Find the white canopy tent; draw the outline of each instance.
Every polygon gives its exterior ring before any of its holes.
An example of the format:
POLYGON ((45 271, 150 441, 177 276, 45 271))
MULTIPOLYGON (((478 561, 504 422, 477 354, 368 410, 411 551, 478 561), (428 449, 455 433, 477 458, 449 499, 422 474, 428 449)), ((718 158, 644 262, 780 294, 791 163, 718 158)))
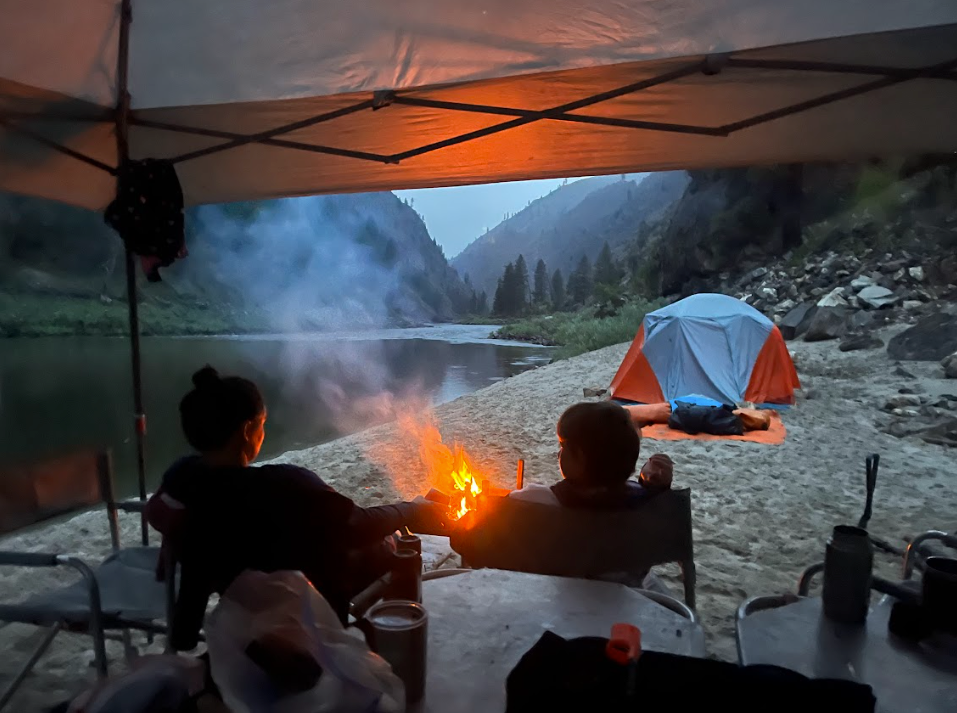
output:
MULTIPOLYGON (((855 159, 883 154, 957 151, 957 3, 953 0, 309 0, 0 0, 0 189, 44 197, 102 210, 115 197, 115 168, 123 157, 172 159, 189 204, 324 193, 431 187, 498 181, 688 168, 855 159)), ((136 410, 142 425, 133 260, 127 255, 136 410)))
MULTIPOLYGON (((871 157, 878 154, 957 150, 957 2, 947 0, 468 0, 133 0, 129 37, 129 150, 132 157, 175 158, 188 204, 309 194, 425 187, 574 175, 871 157)), ((0 188, 102 209, 114 196, 113 179, 103 168, 118 164, 115 132, 121 89, 121 0, 0 0, 0 188), (89 157, 87 163, 32 140, 30 134, 89 157)))

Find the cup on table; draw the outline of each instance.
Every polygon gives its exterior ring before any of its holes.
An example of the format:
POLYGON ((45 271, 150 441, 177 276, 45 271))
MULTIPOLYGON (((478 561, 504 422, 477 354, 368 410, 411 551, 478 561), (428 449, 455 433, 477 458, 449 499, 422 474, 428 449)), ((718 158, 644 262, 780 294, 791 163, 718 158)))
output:
POLYGON ((950 634, 957 634, 957 559, 937 556, 932 556, 927 558, 922 579, 922 606, 932 625, 950 634))
POLYGON ((369 610, 363 628, 370 648, 381 656, 391 665, 394 672, 404 683, 407 703, 411 704, 420 701, 425 694, 428 623, 428 614, 421 604, 410 601, 392 600, 378 603, 369 610))

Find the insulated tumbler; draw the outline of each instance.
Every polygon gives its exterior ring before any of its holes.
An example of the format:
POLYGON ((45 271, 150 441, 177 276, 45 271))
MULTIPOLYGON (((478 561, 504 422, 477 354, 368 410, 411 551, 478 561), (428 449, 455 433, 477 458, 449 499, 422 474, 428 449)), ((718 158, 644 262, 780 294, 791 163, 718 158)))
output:
POLYGON ((866 530, 852 526, 842 525, 834 528, 826 546, 822 600, 825 616, 834 621, 849 624, 863 624, 868 614, 873 564, 873 548, 866 530))
POLYGON ((421 700, 425 692, 427 644, 427 613, 420 603, 408 601, 384 601, 374 606, 367 615, 368 625, 366 629, 370 647, 391 665, 395 674, 402 680, 405 686, 407 703, 411 704, 421 700))

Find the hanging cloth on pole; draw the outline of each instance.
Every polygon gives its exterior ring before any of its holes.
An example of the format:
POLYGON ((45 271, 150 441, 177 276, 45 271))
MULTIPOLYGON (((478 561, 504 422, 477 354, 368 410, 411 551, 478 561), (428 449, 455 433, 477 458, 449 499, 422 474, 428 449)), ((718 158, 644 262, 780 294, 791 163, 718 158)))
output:
POLYGON ((127 249, 140 257, 148 282, 160 282, 159 268, 168 266, 187 255, 185 241, 183 193, 174 166, 170 161, 153 159, 123 161, 117 172, 117 198, 106 208, 105 221, 121 235, 127 249))

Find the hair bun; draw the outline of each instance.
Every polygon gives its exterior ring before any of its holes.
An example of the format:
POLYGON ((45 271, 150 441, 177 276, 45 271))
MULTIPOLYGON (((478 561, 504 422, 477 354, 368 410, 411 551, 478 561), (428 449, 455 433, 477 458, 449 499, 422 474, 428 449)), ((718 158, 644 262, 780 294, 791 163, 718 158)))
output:
POLYGON ((209 365, 207 365, 192 375, 192 382, 196 389, 206 389, 217 386, 220 381, 220 377, 216 369, 209 365))

